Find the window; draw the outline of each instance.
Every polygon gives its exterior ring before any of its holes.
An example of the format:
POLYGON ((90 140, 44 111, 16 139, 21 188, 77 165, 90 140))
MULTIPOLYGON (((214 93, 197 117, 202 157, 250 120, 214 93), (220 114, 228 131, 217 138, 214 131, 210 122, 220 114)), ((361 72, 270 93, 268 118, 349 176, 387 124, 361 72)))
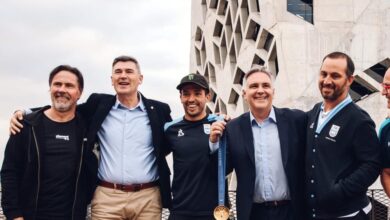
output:
POLYGON ((249 39, 253 39, 251 40, 256 41, 261 27, 260 24, 257 23, 251 19, 249 23, 248 32, 247 30, 246 37, 244 38, 249 39))
POLYGON ((211 0, 210 2, 210 6, 209 7, 213 9, 216 9, 218 5, 218 0, 211 0))
POLYGON ((351 85, 349 93, 354 102, 357 102, 365 98, 371 94, 379 91, 359 76, 355 76, 355 80, 354 81, 351 85))
POLYGON ((217 20, 215 24, 214 33, 213 31, 213 36, 217 37, 221 37, 223 26, 218 20, 217 20))
POLYGON ((364 71, 364 72, 375 80, 379 83, 381 83, 383 80, 383 78, 388 67, 389 69, 390 65, 390 59, 388 58, 372 66, 368 69, 364 71))
POLYGON ((228 103, 230 107, 234 110, 236 109, 239 97, 240 97, 238 93, 233 89, 232 88, 229 96, 229 98, 228 103))
POLYGON ((308 22, 312 23, 313 25, 313 0, 287 0, 287 11, 303 19, 308 22))
POLYGON ((238 67, 237 68, 233 82, 233 83, 241 86, 243 85, 244 75, 245 77, 245 72, 238 67))
POLYGON ((256 54, 255 53, 252 63, 252 65, 256 65, 254 64, 264 66, 265 62, 265 61, 256 54))

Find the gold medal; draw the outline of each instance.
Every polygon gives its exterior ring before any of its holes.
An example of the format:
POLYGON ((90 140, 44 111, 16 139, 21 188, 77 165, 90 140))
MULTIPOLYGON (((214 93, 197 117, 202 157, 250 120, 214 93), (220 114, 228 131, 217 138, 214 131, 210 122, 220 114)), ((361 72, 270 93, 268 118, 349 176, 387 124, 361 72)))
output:
POLYGON ((222 205, 217 206, 214 210, 214 218, 217 220, 227 220, 229 217, 229 209, 226 207, 222 205))

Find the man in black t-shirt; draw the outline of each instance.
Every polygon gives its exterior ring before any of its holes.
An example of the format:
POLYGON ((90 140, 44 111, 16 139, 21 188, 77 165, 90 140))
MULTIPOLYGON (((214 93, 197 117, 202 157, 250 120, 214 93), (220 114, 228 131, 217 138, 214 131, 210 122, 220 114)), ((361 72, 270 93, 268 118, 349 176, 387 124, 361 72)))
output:
POLYGON ((78 69, 67 65, 60 65, 50 73, 49 81, 52 104, 24 117, 22 131, 15 135, 11 135, 6 146, 3 164, 1 172, 2 198, 2 206, 7 219, 26 220, 32 219, 41 220, 54 220, 85 219, 87 205, 92 197, 93 183, 88 182, 88 174, 93 175, 93 171, 89 174, 87 166, 94 156, 92 152, 84 147, 85 139, 85 123, 75 112, 77 100, 81 97, 83 86, 83 77, 78 69))
POLYGON ((172 191, 173 197, 171 213, 169 219, 172 220, 213 220, 213 210, 218 204, 218 184, 217 153, 211 153, 209 146, 209 142, 210 124, 218 118, 214 115, 208 115, 204 107, 209 100, 210 96, 208 83, 204 77, 198 74, 189 74, 183 78, 177 88, 180 92, 180 99, 185 112, 185 116, 165 124, 165 134, 170 150, 173 154, 173 165, 174 175, 172 185, 172 191))

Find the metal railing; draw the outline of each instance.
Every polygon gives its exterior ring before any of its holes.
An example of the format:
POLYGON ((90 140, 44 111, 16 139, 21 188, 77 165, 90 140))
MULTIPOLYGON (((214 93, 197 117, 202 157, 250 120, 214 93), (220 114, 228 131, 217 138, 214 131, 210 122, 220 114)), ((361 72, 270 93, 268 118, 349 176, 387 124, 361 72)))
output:
MULTIPOLYGON (((371 189, 367 191, 367 194, 370 198, 372 202, 372 210, 370 218, 372 220, 388 220, 389 218, 389 213, 388 208, 390 204, 390 200, 382 189, 371 189)), ((229 197, 231 205, 231 218, 229 219, 236 219, 237 212, 236 209, 236 202, 235 200, 236 196, 236 192, 234 191, 229 191, 229 197)), ((163 209, 162 218, 162 220, 164 220, 168 219, 169 215, 169 210, 165 209, 163 209)), ((6 219, 3 215, 2 209, 0 209, 0 220, 6 219)), ((89 220, 91 219, 90 214, 90 210, 88 210, 88 216, 85 218, 89 220)))

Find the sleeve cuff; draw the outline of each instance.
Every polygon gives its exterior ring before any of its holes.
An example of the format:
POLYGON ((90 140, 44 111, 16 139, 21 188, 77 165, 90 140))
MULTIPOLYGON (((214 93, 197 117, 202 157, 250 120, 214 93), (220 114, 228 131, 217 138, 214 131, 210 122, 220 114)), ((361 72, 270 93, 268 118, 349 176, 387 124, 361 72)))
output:
POLYGON ((23 111, 23 115, 25 115, 29 114, 33 112, 31 109, 26 109, 24 110, 23 111))
POLYGON ((218 150, 219 146, 219 141, 218 141, 214 143, 213 144, 210 140, 209 142, 210 154, 212 154, 218 150))

